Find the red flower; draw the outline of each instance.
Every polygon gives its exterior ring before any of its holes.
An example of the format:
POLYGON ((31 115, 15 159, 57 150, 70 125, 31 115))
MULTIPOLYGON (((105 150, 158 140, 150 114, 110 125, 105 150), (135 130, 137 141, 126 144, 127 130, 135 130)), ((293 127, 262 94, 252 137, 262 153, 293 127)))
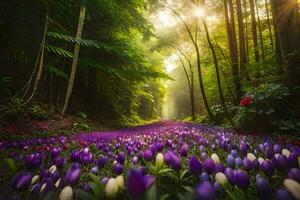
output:
POLYGON ((251 104, 252 98, 248 96, 246 98, 245 96, 242 100, 241 98, 240 105, 244 107, 247 107, 251 104))

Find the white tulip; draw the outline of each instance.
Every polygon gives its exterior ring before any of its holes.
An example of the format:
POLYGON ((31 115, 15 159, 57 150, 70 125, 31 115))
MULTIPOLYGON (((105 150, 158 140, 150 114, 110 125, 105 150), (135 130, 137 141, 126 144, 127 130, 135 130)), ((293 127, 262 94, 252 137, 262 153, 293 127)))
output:
POLYGON ((50 173, 53 174, 57 171, 57 167, 54 165, 52 165, 49 170, 50 173))
POLYGON ((118 186, 115 178, 110 178, 107 183, 105 188, 106 196, 110 198, 111 198, 115 197, 117 192, 118 192, 118 186))
POLYGON ((247 157, 250 161, 254 161, 256 158, 256 156, 255 155, 251 153, 247 153, 247 157))
POLYGON ((220 172, 219 172, 215 174, 215 181, 219 182, 223 187, 227 182, 227 179, 224 173, 220 172))
POLYGON ((118 184, 119 189, 123 189, 125 184, 125 183, 123 175, 118 175, 120 176, 117 176, 115 180, 116 180, 117 186, 118 184))
POLYGON ((259 157, 258 160, 258 161, 260 164, 265 160, 261 157, 259 157))
POLYGON ((59 187, 61 179, 58 179, 55 184, 56 187, 59 187))
POLYGON ((275 157, 277 160, 280 154, 275 154, 275 157))
POLYGON ((216 164, 220 164, 220 160, 218 155, 215 153, 214 152, 211 156, 211 158, 215 163, 216 164))
POLYGON ((164 157, 162 153, 158 153, 156 156, 156 168, 159 169, 163 166, 164 162, 164 157))
POLYGON ((38 181, 39 176, 38 175, 34 175, 36 176, 33 176, 31 183, 32 184, 36 183, 37 179, 38 181))
POLYGON ((300 184, 294 180, 292 179, 285 179, 284 181, 284 185, 289 192, 297 199, 299 200, 300 198, 300 184))
POLYGON ((60 191, 59 198, 61 200, 72 200, 73 198, 73 190, 70 186, 66 186, 66 188, 65 186, 61 192, 60 191))
POLYGON ((282 149, 282 155, 283 155, 288 158, 289 158, 290 152, 288 149, 282 149))

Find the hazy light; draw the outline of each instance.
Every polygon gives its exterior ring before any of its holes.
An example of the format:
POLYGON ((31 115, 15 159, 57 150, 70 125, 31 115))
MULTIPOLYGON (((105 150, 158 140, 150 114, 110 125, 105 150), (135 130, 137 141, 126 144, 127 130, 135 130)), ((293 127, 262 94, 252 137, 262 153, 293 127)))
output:
POLYGON ((208 16, 207 19, 208 22, 213 23, 218 21, 218 17, 215 15, 210 15, 212 16, 208 16))
POLYGON ((204 9, 200 7, 196 7, 194 10, 194 15, 197 17, 204 17, 205 15, 206 14, 204 9))
POLYGON ((175 25, 176 21, 172 15, 171 15, 170 11, 166 10, 161 10, 163 11, 159 11, 157 15, 157 18, 161 25, 164 26, 170 27, 171 26, 175 25))
POLYGON ((167 73, 171 73, 175 68, 176 70, 177 65, 176 64, 177 56, 178 55, 174 54, 164 60, 164 62, 166 69, 167 73))

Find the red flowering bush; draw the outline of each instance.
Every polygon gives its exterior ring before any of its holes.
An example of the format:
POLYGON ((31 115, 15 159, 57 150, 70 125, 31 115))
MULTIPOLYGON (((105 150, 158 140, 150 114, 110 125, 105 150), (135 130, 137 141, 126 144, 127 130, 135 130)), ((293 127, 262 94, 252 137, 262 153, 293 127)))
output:
POLYGON ((241 98, 240 105, 244 107, 248 107, 251 103, 252 102, 252 98, 249 96, 244 97, 242 100, 241 98))

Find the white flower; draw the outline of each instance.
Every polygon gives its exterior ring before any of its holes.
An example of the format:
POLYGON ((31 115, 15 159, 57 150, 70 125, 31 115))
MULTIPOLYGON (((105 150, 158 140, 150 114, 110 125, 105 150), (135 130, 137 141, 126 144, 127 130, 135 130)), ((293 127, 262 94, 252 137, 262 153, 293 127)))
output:
POLYGON ((290 179, 285 179, 284 181, 284 185, 288 191, 292 194, 293 194, 294 197, 299 200, 300 198, 300 184, 295 181, 296 180, 290 179))
POLYGON ((106 196, 110 198, 116 197, 115 196, 118 191, 118 186, 115 178, 110 178, 107 183, 105 188, 106 196))
POLYGON ((53 174, 57 171, 57 167, 54 165, 52 165, 49 170, 50 173, 53 174))
POLYGON ((247 153, 247 157, 250 161, 254 161, 256 158, 256 156, 255 155, 251 153, 247 153))
POLYGON ((164 162, 164 157, 162 153, 158 153, 156 156, 156 168, 159 169, 163 166, 164 162))
POLYGON ((216 164, 220 164, 220 160, 218 155, 215 153, 214 152, 211 156, 211 158, 215 163, 216 164))
POLYGON ((47 184, 45 183, 41 186, 40 193, 43 192, 47 184))
POLYGON ((70 186, 66 186, 66 188, 65 186, 61 192, 60 191, 59 198, 61 200, 72 200, 73 198, 73 190, 70 186))
POLYGON ((278 156, 281 154, 275 154, 275 158, 278 159, 278 156))
POLYGON ((123 175, 118 175, 120 176, 117 176, 115 180, 119 188, 119 189, 123 189, 125 184, 125 183, 123 175))
POLYGON ((258 160, 258 161, 260 164, 265 160, 261 157, 259 157, 258 160))
POLYGON ((290 152, 288 149, 282 149, 282 155, 283 155, 288 158, 289 158, 290 152))
POLYGON ((55 184, 56 187, 59 187, 61 179, 58 179, 55 184))
POLYGON ((38 181, 39 176, 38 175, 34 175, 36 176, 33 176, 31 183, 32 184, 36 183, 37 179, 38 181))
POLYGON ((215 181, 219 182, 223 187, 227 182, 227 179, 224 173, 220 172, 219 172, 215 174, 215 181))

